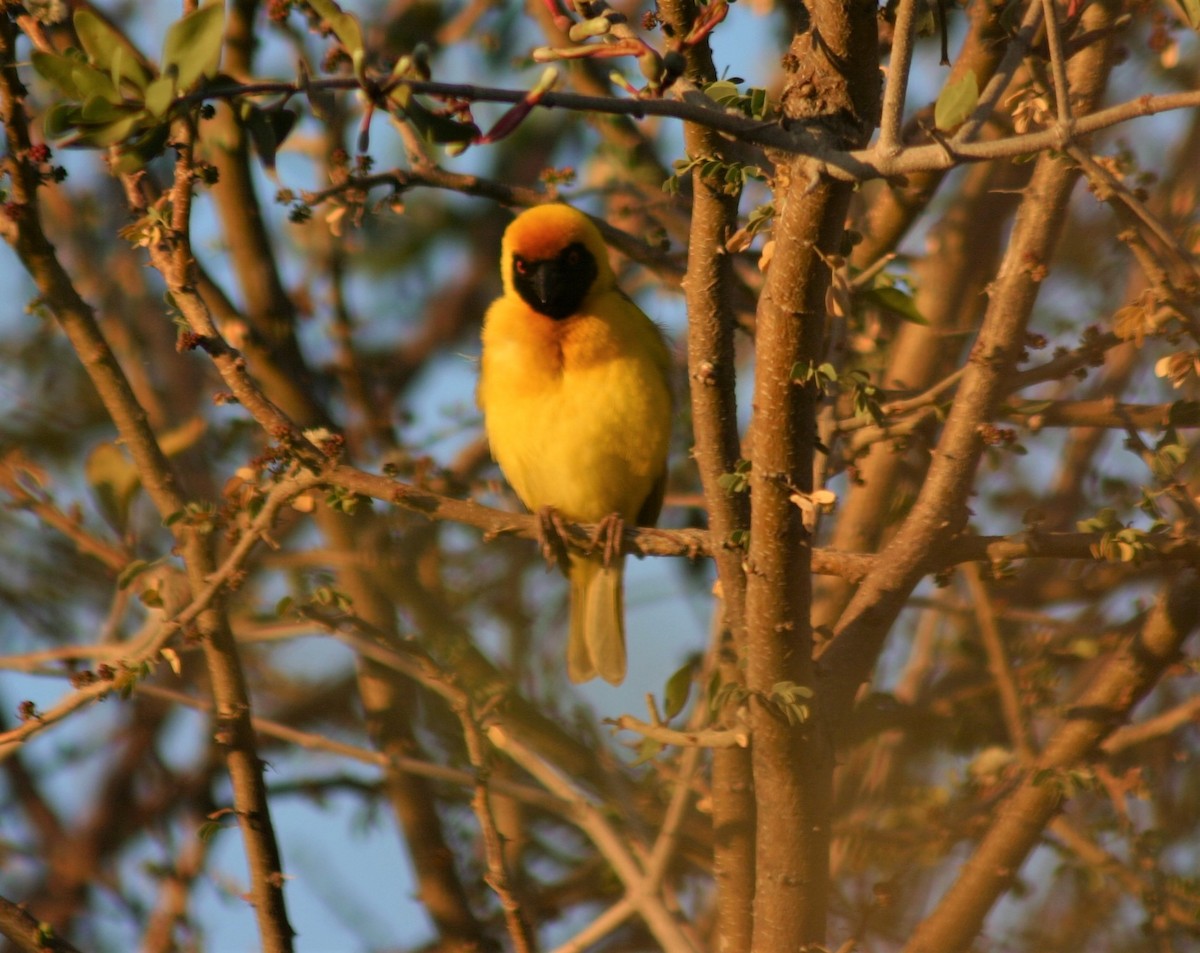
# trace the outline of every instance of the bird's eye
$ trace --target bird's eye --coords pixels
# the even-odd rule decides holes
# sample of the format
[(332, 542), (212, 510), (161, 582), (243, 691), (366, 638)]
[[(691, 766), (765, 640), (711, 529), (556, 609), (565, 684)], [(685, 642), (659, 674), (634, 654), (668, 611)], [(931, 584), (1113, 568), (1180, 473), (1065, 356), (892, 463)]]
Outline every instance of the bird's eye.
[(523, 259), (517, 257), (514, 261), (514, 269), (518, 274), (523, 275), (527, 274), (528, 270), (528, 263)]
[(568, 264), (573, 266), (578, 264), (581, 260), (581, 254), (578, 248), (570, 248), (566, 254), (566, 261)]

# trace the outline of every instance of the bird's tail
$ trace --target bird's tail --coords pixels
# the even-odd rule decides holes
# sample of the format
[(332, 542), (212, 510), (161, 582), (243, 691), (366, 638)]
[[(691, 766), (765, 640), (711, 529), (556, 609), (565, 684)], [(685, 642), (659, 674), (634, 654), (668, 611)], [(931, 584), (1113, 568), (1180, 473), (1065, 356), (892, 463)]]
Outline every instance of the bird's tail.
[(626, 655), (623, 600), (623, 557), (606, 567), (600, 557), (572, 555), (569, 575), (571, 591), (570, 606), (570, 627), (567, 658), (568, 677), (575, 683), (587, 681), (597, 674), (612, 684), (620, 684), (626, 675)]

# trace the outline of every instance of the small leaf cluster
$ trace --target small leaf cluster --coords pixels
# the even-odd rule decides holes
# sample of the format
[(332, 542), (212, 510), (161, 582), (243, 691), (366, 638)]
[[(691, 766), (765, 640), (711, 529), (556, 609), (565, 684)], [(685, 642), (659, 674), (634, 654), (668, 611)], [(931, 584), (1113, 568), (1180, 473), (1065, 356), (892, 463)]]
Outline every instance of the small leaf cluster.
[(663, 183), (663, 192), (674, 195), (679, 194), (683, 176), (697, 169), (702, 180), (707, 186), (729, 195), (738, 195), (749, 180), (766, 181), (766, 174), (761, 168), (734, 161), (727, 161), (711, 156), (700, 156), (676, 160), (673, 164), (674, 173)]
[(361, 502), (369, 507), (369, 499), (359, 494), (349, 491), (342, 487), (334, 487), (329, 489), (325, 496), (325, 503), (331, 510), (352, 516)]
[(718, 480), (718, 485), (727, 493), (731, 494), (748, 492), (750, 487), (751, 462), (742, 458), (736, 463), (734, 471), (722, 475)]
[(781, 681), (774, 684), (765, 700), (769, 705), (786, 719), (789, 725), (794, 726), (804, 723), (810, 717), (810, 706), (806, 703), (815, 695), (811, 689), (790, 681)]
[(180, 524), (186, 526), (199, 533), (204, 534), (212, 533), (217, 527), (218, 516), (216, 506), (208, 501), (193, 501), (187, 503), (184, 508), (169, 515), (163, 520), (164, 527), (171, 527)]
[(772, 117), (773, 107), (768, 97), (766, 89), (758, 87), (750, 87), (743, 93), (739, 88), (742, 79), (734, 77), (713, 82), (704, 87), (705, 94), (724, 108), (738, 112), (750, 118), (766, 121)]
[[(434, 109), (423, 103), (406, 83), (400, 82), (388, 93), (388, 106), (409, 122), (414, 129), (429, 143), (446, 146), (451, 155), (460, 154), (470, 144), (480, 139), (480, 129), (471, 119), (465, 103), (457, 116), (453, 109)], [(391, 72), (391, 80), (428, 80), (431, 76), (428, 63), (428, 52), (419, 46), (412, 55), (401, 56)], [(527, 109), (522, 111), (521, 118), (527, 113)]]
[(1091, 791), (1102, 791), (1103, 788), (1094, 772), (1086, 768), (1066, 769), (1050, 768), (1036, 770), (1031, 779), (1033, 786), (1049, 786), (1057, 790), (1066, 799)]
[(170, 122), (176, 115), (177, 97), (216, 75), (219, 65), (225, 23), (224, 4), (210, 2), (171, 25), (163, 45), (161, 70), (154, 67), (129, 40), (89, 7), (76, 10), (72, 20), (82, 48), (60, 54), (34, 51), (31, 56), (33, 67), (64, 97), (46, 113), (44, 129), (49, 138), (62, 140), (64, 145), (102, 148), (120, 146), (113, 168), (120, 173), (134, 172), (162, 151), (166, 144)]
[[(1154, 446), (1154, 451), (1150, 461), (1150, 468), (1156, 479), (1164, 483), (1169, 482), (1174, 479), (1179, 470), (1188, 459), (1189, 453), (1186, 443), (1182, 441), (1174, 427), (1168, 427)], [(1172, 415), (1175, 409), (1173, 405)]]
[[(1124, 524), (1118, 519), (1114, 510), (1107, 507), (1098, 512), (1094, 517), (1077, 522), (1077, 528), (1082, 532), (1100, 532), (1102, 536), (1099, 542), (1092, 545), (1091, 550), (1096, 558), (1112, 562), (1139, 563), (1165, 533), (1168, 527), (1160, 518), (1148, 529), (1142, 529)], [(1143, 508), (1151, 504), (1145, 498), (1142, 503)]]
[(774, 203), (766, 203), (756, 207), (749, 213), (745, 230), (751, 236), (756, 235), (771, 225), (775, 216), (776, 211)]
[(844, 393), (849, 395), (855, 417), (871, 421), (882, 426), (885, 416), (882, 406), (883, 392), (877, 385), (873, 384), (867, 371), (857, 368), (839, 374), (833, 364), (826, 362), (818, 365), (813, 362), (803, 362), (795, 364), (791, 371), (791, 379), (794, 383), (814, 386), (821, 396)]
[(719, 673), (715, 673), (710, 681), (707, 692), (710, 711), (715, 718), (729, 705), (742, 705), (749, 699), (749, 692), (744, 686), (735, 682), (721, 682)]

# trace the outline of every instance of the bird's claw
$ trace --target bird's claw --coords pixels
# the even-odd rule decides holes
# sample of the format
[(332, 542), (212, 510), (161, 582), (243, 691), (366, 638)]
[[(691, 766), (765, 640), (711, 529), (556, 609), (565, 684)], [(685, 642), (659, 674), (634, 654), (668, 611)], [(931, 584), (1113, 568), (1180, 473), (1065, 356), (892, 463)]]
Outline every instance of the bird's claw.
[(556, 566), (565, 573), (569, 567), (569, 554), (565, 543), (566, 527), (559, 514), (553, 507), (546, 506), (538, 509), (536, 526), (537, 540), (543, 557), (550, 566)]
[(625, 522), (621, 515), (617, 513), (612, 513), (605, 517), (597, 524), (591, 540), (591, 550), (600, 549), (605, 567), (610, 566), (622, 556), (623, 538)]

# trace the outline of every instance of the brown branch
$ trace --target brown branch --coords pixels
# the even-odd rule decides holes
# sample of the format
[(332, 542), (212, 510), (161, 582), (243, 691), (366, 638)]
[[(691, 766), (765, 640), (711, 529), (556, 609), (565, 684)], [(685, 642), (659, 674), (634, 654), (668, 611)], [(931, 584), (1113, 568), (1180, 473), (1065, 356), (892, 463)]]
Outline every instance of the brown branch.
[[(1061, 815), (1050, 821), (1049, 830), (1054, 836), (1049, 840), (1065, 854), (1072, 855), (1091, 872), (1098, 871), (1116, 879), (1130, 898), (1144, 899), (1154, 896), (1155, 888), (1150, 880), (1098, 844), (1086, 833), (1075, 826), (1066, 816)], [(1178, 926), (1195, 930), (1195, 903), (1187, 897), (1175, 894), (1165, 897), (1164, 911)]]
[(1106, 755), (1115, 756), (1133, 746), (1165, 737), (1182, 728), (1200, 722), (1200, 695), (1197, 695), (1160, 714), (1138, 723), (1119, 728), (1106, 738), (1101, 747)]
[(1073, 133), (1074, 121), (1069, 82), (1063, 41), (1054, 0), (1041, 0), (1043, 11), (1043, 21), (1050, 59), (1058, 121), (1058, 130), (1064, 141), (1070, 140)]
[(566, 778), (498, 726), (488, 728), (488, 736), (492, 743), (527, 771), (553, 794), (573, 804), (576, 823), (604, 856), (625, 888), (629, 905), (641, 915), (663, 953), (695, 953), (695, 949), (678, 922), (655, 891), (650, 888), (646, 873), (625, 837), (610, 823), (604, 811), (579, 792)]
[[(184, 511), (186, 503), (170, 465), (149, 426), (144, 413), (97, 326), (91, 309), (80, 299), (42, 231), (38, 217), (35, 172), (27, 158), (30, 142), (22, 105), (23, 89), (17, 81), (13, 64), (15, 27), (9, 20), (0, 25), (0, 108), (4, 116), (8, 153), (4, 161), (18, 201), (25, 209), (17, 221), (4, 215), (3, 235), (14, 247), (80, 357), (139, 472), (142, 484), (164, 520)], [(292, 933), (283, 903), (280, 865), (258, 759), (249, 729), (247, 693), (219, 593), (213, 593), (212, 604), (197, 613), (196, 623), (209, 648), (213, 688), (224, 729), (222, 734), (250, 868), (262, 945), (271, 953), (290, 950)], [(202, 592), (214, 567), (210, 535), (180, 519), (171, 527), (181, 547), (193, 591)], [(92, 699), (82, 691), (59, 707), (65, 714)]]
[(487, 869), (485, 880), (500, 901), (510, 938), (517, 953), (531, 953), (538, 948), (537, 939), (523, 905), (514, 887), (505, 855), (504, 845), (493, 808), (490, 787), (489, 747), (484, 736), (484, 729), (466, 694), (462, 693), (453, 706), (461, 724), (468, 754), (475, 775), (472, 807), (480, 826)]
[[(929, 205), (945, 178), (945, 170), (929, 170), (890, 180), (871, 201), (864, 222), (856, 227), (864, 239), (851, 253), (850, 262), (857, 267), (864, 268), (882, 259), (893, 250)], [(943, 83), (948, 86), (962, 81), (972, 74), (980, 84), (986, 84), (996, 72), (1002, 58), (1010, 48), (1010, 36), (1002, 21), (1007, 8), (992, 4), (970, 4), (966, 11), (969, 26), (961, 50)]]
[[(366, 190), (387, 186), (398, 192), (420, 187), (440, 189), (470, 196), (489, 199), (510, 208), (524, 208), (559, 200), (558, 196), (541, 191), (475, 175), (453, 172), (427, 162), (414, 168), (396, 168), (374, 174), (348, 177), (345, 181), (322, 190), (302, 193), (302, 197), (307, 204), (318, 205), (350, 190)], [(603, 218), (592, 216), (592, 220), (608, 244), (622, 255), (644, 266), (669, 284), (678, 283), (685, 274), (677, 258), (615, 226)]]
[[(687, 362), (693, 438), (692, 455), (701, 479), (711, 537), (727, 542), (713, 553), (721, 592), (715, 607), (722, 630), (716, 663), (722, 685), (744, 683), (743, 659), (746, 645), (746, 577), (742, 566), (745, 553), (741, 543), (750, 526), (748, 493), (730, 493), (721, 483), (726, 474), (733, 473), (742, 454), (737, 420), (735, 334), (738, 326), (732, 300), (733, 264), (725, 242), (738, 229), (738, 196), (727, 193), (724, 182), (708, 182), (698, 165), (691, 174), (692, 201), (686, 274), (682, 282), (688, 313)], [(716, 944), (729, 953), (749, 953), (753, 928), (755, 805), (751, 784), (750, 752), (744, 745), (714, 751), (712, 765), (714, 851), (713, 874), (717, 884)], [(703, 126), (688, 122), (684, 127), (685, 152), (691, 156), (724, 156), (726, 141)], [(700, 84), (717, 78), (707, 38), (686, 52), (686, 77)], [(697, 5), (681, 0), (664, 0), (658, 8), (679, 37), (687, 34), (697, 14)], [(719, 717), (731, 724), (739, 706), (731, 700)]]
[(21, 477), (32, 466), (17, 452), (9, 452), (0, 458), (0, 486), (13, 501), (12, 505), (32, 513), (45, 525), (56, 530), (74, 543), (80, 553), (92, 556), (112, 572), (120, 572), (131, 560), (132, 556), (127, 548), (85, 528), (82, 520), (62, 511), (53, 501), (48, 492), (33, 490)]
[[(261, 716), (253, 716), (255, 732), (307, 750), (319, 751), (383, 769), (395, 764), (407, 773), (469, 790), (476, 782), (475, 776), (470, 772), (414, 758), (402, 757), (392, 758), (385, 754), (307, 731)], [(500, 778), (490, 781), (494, 790), (550, 813), (563, 814), (568, 813), (568, 805), (542, 790)], [(204, 712), (211, 712), (212, 706), (208, 700), (141, 682), (135, 692)], [(388, 657), (399, 664), (400, 655), (391, 652)]]
[[(930, 233), (929, 241), (939, 251), (914, 263), (915, 303), (929, 323), (925, 325), (903, 322), (888, 353), (888, 366), (882, 382), (918, 391), (913, 396), (884, 403), (882, 425), (868, 419), (838, 421), (838, 431), (851, 431), (832, 445), (842, 458), (855, 461), (857, 480), (848, 488), (829, 542), (832, 548), (844, 551), (876, 551), (892, 530), (889, 525), (897, 483), (907, 478), (918, 484), (923, 477), (928, 458), (921, 457), (921, 471), (911, 472), (911, 456), (898, 453), (883, 442), (930, 425), (943, 404), (947, 405), (966, 371), (958, 365), (961, 349), (960, 336), (975, 324), (980, 307), (980, 292), (992, 274), (1010, 212), (1011, 198), (995, 190), (1010, 177), (1006, 168), (988, 164), (968, 170), (956, 195)], [(832, 630), (852, 595), (851, 583), (845, 581), (823, 584), (815, 618), (822, 631)], [(989, 5), (974, 5), (977, 11)]]
[(916, 31), (918, 0), (899, 0), (896, 10), (886, 84), (884, 90), (880, 131), (876, 147), (881, 154), (891, 156), (897, 154), (901, 150), (900, 136)]
[(22, 953), (81, 953), (78, 949), (64, 938), (57, 936), (50, 925), (39, 921), (18, 905), (0, 896), (0, 932)]
[[(258, 404), (286, 408), (286, 418), (271, 426), (256, 414), (275, 440), (291, 418), (304, 427), (333, 427), (332, 418), (305, 383), (312, 378), (295, 337), (296, 309), (283, 287), (253, 185), (250, 152), (245, 129), (235, 122), (228, 131), (233, 148), (218, 150), (221, 173), (217, 191), (225, 232), (240, 239), (234, 260), (249, 312), (246, 318), (259, 334), (253, 350), (247, 345), (260, 386), (253, 398)], [(491, 942), (472, 911), (445, 837), (432, 790), (421, 775), (407, 777), (399, 767), (402, 757), (421, 752), (414, 725), (416, 701), (408, 687), (392, 672), (365, 660), (358, 671), (358, 686), (369, 730), (381, 750), (391, 758), (385, 790), (413, 862), (420, 893), (439, 932), (451, 941), (485, 948)], [(394, 636), (395, 608), (385, 583), (374, 576), (371, 566), (350, 564), (339, 575), (339, 586), (353, 600), (357, 611), (379, 629)], [(363, 539), (380, 540), (372, 513), (365, 507), (350, 517), (322, 506), (315, 515), (317, 524), (333, 548), (348, 553), (363, 553)], [(248, 72), (253, 22), (239, 21), (238, 29), (245, 40), (243, 68)], [(208, 301), (224, 303), (224, 296), (210, 282), (204, 293)], [(295, 430), (283, 430), (295, 446)], [(192, 317), (203, 322), (204, 316), (198, 308)]]
[[(475, 527), (489, 539), (503, 535), (539, 540), (536, 516), (498, 510), (469, 501), (450, 498), (416, 486), (339, 464), (321, 474), (320, 482), (384, 501), (435, 520), (446, 520)], [(1096, 559), (1093, 548), (1102, 541), (1102, 533), (1025, 533), (1008, 536), (956, 536), (931, 558), (930, 573), (964, 562), (984, 559), (995, 562), (1032, 558)], [(626, 529), (622, 538), (621, 553), (637, 556), (669, 556), (695, 558), (712, 555), (718, 545), (706, 530), (667, 530), (650, 528)], [(867, 553), (847, 553), (817, 548), (812, 551), (813, 572), (861, 582), (878, 564), (880, 556)], [(1192, 537), (1147, 538), (1142, 554), (1146, 559), (1192, 562), (1200, 558), (1200, 540)], [(573, 551), (589, 552), (594, 542), (594, 528), (583, 524), (565, 524), (564, 540)]]
[[(807, 717), (774, 701), (779, 688), (813, 690), (815, 683), (812, 617), (812, 530), (796, 500), (814, 489), (816, 414), (820, 397), (815, 382), (794, 380), (795, 367), (816, 367), (825, 356), (826, 293), (831, 281), (830, 260), (840, 251), (851, 191), (806, 160), (796, 159), (776, 167), (773, 251), (756, 314), (754, 397), (749, 440), (752, 452), (750, 541), (746, 561), (746, 687), (750, 694), (751, 754), (757, 809), (753, 949), (767, 953), (824, 945), (827, 930), (833, 753), (823, 711)], [(830, 141), (852, 145), (865, 141), (876, 121), (879, 102), (878, 40), (875, 4), (820, 4), (808, 7), (811, 20), (791, 38), (781, 102), (784, 115), (798, 124), (819, 124)]]
[(648, 723), (628, 715), (620, 715), (611, 722), (617, 729), (630, 731), (649, 739), (665, 744), (683, 747), (690, 747), (724, 749), (737, 747), (748, 748), (750, 737), (747, 729), (719, 729), (685, 730), (673, 729), (664, 725)]
[[(660, 116), (691, 122), (746, 143), (813, 160), (823, 174), (848, 183), (950, 169), (964, 163), (1033, 155), (1064, 146), (1061, 128), (1057, 127), (985, 141), (971, 141), (968, 123), (957, 137), (927, 145), (907, 147), (889, 157), (876, 146), (866, 149), (844, 150), (831, 147), (806, 131), (774, 122), (752, 120), (701, 102), (702, 97), (689, 96), (685, 99), (627, 99), (547, 91), (536, 105), (542, 108), (635, 117)], [(1074, 134), (1079, 138), (1139, 118), (1200, 106), (1200, 91), (1188, 91), (1144, 96), (1074, 118)], [(407, 85), (414, 93), (477, 102), (516, 103), (524, 101), (528, 92), (460, 84), (393, 78), (367, 91), (374, 96), (385, 96), (392, 85)], [(297, 95), (305, 90), (300, 84), (287, 82), (254, 82), (232, 87), (214, 87), (180, 98), (185, 102), (267, 95)], [(350, 90), (361, 88), (355, 79), (335, 78), (309, 81), (307, 89)]]
[[(843, 721), (860, 685), (866, 681), (893, 621), (941, 548), (965, 523), (967, 502), (984, 445), (980, 426), (993, 418), (1023, 349), (1025, 329), (1063, 223), (1066, 205), (1078, 174), (1051, 154), (1039, 158), (1013, 229), (1006, 256), (992, 290), (987, 311), (920, 494), (906, 520), (882, 554), (876, 570), (863, 582), (838, 621), (833, 642), (822, 658), (825, 686), (821, 693), (831, 701), (837, 722)], [(1088, 48), (1072, 61), (1074, 85), (1085, 103), (1097, 97), (1107, 74), (1107, 43)]]
[(976, 618), (990, 673), (995, 684), (1009, 737), (1017, 754), (1024, 763), (1032, 763), (1036, 753), (1033, 746), (1028, 725), (1003, 640), (1000, 634), (990, 596), (977, 564), (971, 563), (964, 567), (970, 602)]
[(1200, 427), (1200, 420), (1188, 415), (1174, 422), (1172, 416), (1182, 402), (1154, 404), (1139, 404), (1121, 403), (1111, 399), (1103, 398), (1094, 400), (1060, 401), (1012, 400), (1000, 409), (1001, 416), (1023, 418), (1033, 431), (1045, 427), (1087, 427), (1117, 429), (1162, 430), (1172, 426), (1183, 429)]
[(1015, 879), (1022, 863), (1041, 838), (1045, 827), (1060, 809), (1065, 796), (1058, 774), (1090, 757), (1156, 683), (1165, 669), (1176, 662), (1182, 643), (1200, 623), (1200, 579), (1190, 572), (1181, 575), (1159, 598), (1139, 632), (1127, 640), (1092, 679), (1047, 744), (1034, 766), (1026, 771), (1017, 789), (1001, 805), (996, 819), (954, 883), (932, 914), (919, 924), (905, 948), (906, 953), (965, 950), (975, 938), (989, 910)]

